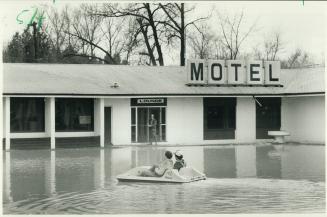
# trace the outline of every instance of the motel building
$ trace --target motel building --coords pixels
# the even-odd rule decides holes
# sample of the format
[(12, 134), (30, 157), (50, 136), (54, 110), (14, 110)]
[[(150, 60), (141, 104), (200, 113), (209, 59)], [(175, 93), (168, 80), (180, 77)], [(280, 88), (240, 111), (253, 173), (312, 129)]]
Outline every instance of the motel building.
[(268, 135), (268, 131), (284, 131), (290, 134), (285, 137), (286, 142), (313, 143), (325, 144), (325, 101), (324, 68), (280, 69), (280, 63), (275, 61), (208, 60), (188, 60), (186, 67), (174, 66), (165, 66), (161, 67), (141, 66), (66, 64), (24, 64), (16, 63), (3, 65), (3, 136), (3, 145), (5, 150), (31, 146), (40, 146), (51, 149), (66, 147), (95, 146), (100, 147), (130, 145), (149, 144), (150, 134), (149, 120), (152, 113), (157, 121), (157, 133), (158, 145), (202, 145), (252, 143), (267, 141), (271, 142), (273, 138)]

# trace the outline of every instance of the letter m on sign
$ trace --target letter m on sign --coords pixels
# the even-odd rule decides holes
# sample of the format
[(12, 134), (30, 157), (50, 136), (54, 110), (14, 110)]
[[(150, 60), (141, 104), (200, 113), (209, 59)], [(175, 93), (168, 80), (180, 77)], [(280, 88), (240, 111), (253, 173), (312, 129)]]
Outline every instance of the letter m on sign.
[(206, 74), (205, 65), (203, 60), (188, 60), (187, 69), (187, 79), (189, 84), (204, 84), (206, 79)]

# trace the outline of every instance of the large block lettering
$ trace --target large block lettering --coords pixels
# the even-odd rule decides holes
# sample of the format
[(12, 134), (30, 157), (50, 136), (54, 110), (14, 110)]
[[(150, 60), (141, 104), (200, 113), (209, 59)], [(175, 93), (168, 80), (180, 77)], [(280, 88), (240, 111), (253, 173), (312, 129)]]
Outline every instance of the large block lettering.
[(245, 84), (245, 76), (244, 61), (240, 60), (227, 60), (227, 64), (228, 84)]
[(263, 70), (262, 65), (262, 61), (248, 61), (247, 64), (247, 70), (246, 68), (247, 74), (246, 72), (247, 78), (247, 84), (262, 84), (264, 83)]
[(226, 79), (225, 61), (223, 60), (209, 60), (208, 63), (208, 84), (226, 84), (227, 78)]
[(188, 83), (195, 84), (205, 84), (207, 81), (207, 71), (204, 60), (188, 60), (187, 63), (187, 79)]

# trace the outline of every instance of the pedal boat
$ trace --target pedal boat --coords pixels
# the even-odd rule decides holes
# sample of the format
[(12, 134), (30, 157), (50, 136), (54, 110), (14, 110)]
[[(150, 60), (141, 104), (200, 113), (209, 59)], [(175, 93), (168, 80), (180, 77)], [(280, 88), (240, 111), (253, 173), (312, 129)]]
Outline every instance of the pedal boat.
[(191, 167), (185, 167), (180, 169), (179, 171), (175, 169), (171, 169), (166, 171), (165, 172), (161, 177), (150, 177), (140, 176), (141, 171), (145, 169), (149, 169), (151, 167), (149, 166), (140, 166), (142, 167), (137, 167), (130, 170), (125, 173), (122, 174), (117, 176), (118, 181), (141, 182), (152, 182), (173, 183), (187, 183), (206, 179), (206, 175), (202, 173)]

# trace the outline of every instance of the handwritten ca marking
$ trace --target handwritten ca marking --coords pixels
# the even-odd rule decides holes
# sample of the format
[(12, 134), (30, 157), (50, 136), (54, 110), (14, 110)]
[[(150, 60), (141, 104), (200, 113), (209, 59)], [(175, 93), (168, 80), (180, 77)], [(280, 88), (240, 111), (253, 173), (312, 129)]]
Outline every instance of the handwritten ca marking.
[(28, 26), (29, 26), (33, 25), (33, 21), (37, 23), (37, 28), (38, 32), (41, 28), (43, 30), (41, 31), (46, 31), (47, 27), (48, 26), (45, 26), (43, 22), (45, 19), (44, 13), (46, 13), (42, 10), (40, 10), (36, 7), (32, 7), (32, 10), (28, 10), (28, 9), (23, 10), (17, 15), (16, 20), (18, 24), (24, 24)]

